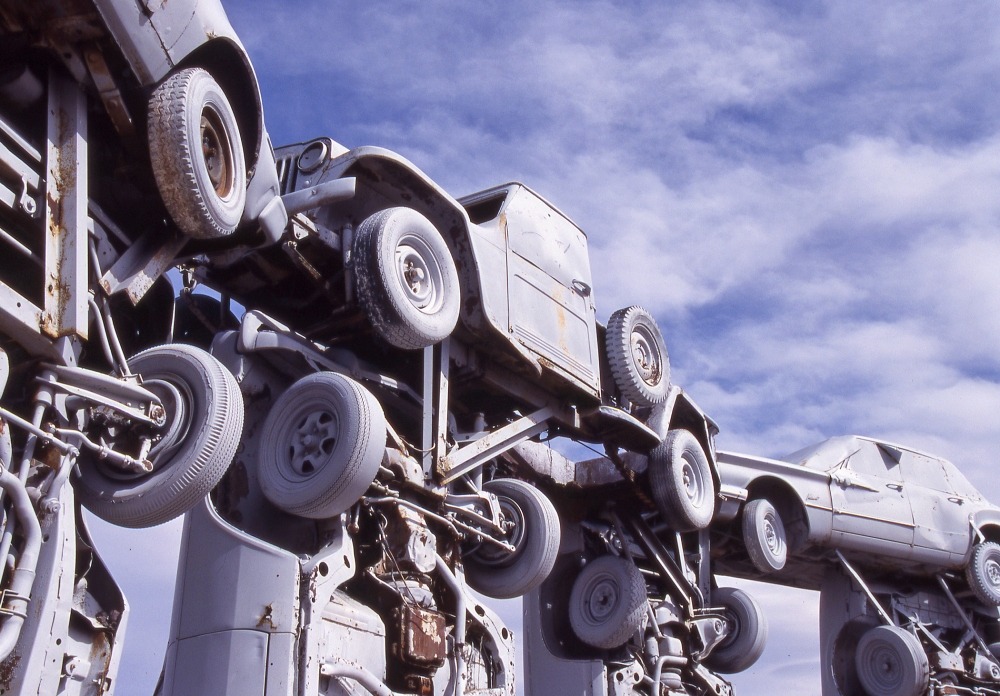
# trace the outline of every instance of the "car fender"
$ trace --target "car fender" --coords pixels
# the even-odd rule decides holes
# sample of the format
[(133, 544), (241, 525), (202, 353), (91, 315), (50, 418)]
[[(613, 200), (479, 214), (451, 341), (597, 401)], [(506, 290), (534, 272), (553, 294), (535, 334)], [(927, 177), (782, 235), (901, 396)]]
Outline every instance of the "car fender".
[(721, 491), (722, 482), (719, 473), (714, 440), (719, 431), (718, 425), (678, 385), (671, 385), (664, 402), (654, 407), (645, 425), (657, 433), (661, 441), (665, 440), (668, 432), (673, 429), (684, 429), (692, 432), (698, 440), (709, 460), (716, 489)]
[(973, 546), (982, 541), (991, 541), (1000, 543), (1000, 509), (989, 507), (975, 511), (970, 514), (970, 542), (969, 547), (965, 555), (964, 562), (968, 561)]
[[(278, 152), (279, 168), (284, 174), (280, 187), (285, 194), (346, 176), (355, 177), (357, 181), (355, 196), (348, 205), (334, 205), (317, 212), (317, 221), (335, 230), (347, 224), (355, 227), (372, 214), (391, 206), (405, 206), (418, 211), (432, 222), (447, 242), (457, 265), (462, 292), (461, 323), (475, 333), (490, 325), (499, 332), (500, 318), (484, 314), (482, 298), (485, 291), (496, 292), (498, 288), (484, 287), (477, 260), (479, 251), (467, 213), (461, 204), (406, 158), (387, 149), (370, 146), (359, 147), (340, 154), (336, 153), (319, 168), (306, 172), (296, 171), (294, 161), (309, 143), (281, 147)], [(493, 306), (506, 305), (506, 297), (502, 301), (487, 303)], [(501, 291), (506, 292), (505, 283)]]
[(748, 491), (780, 485), (794, 492), (797, 504), (805, 511), (809, 543), (821, 544), (829, 540), (832, 530), (832, 501), (830, 491), (830, 477), (827, 473), (776, 460), (724, 451), (718, 451), (717, 458), (722, 485)]

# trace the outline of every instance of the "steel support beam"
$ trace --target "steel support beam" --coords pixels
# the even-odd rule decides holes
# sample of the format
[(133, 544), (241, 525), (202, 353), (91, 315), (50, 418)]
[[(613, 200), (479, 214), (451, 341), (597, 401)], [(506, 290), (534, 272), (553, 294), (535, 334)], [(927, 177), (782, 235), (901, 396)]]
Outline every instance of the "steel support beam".
[(77, 82), (52, 70), (49, 76), (48, 127), (46, 162), (45, 233), (45, 274), (44, 305), (41, 325), (44, 333), (54, 338), (74, 335), (85, 340), (88, 332), (88, 234), (87, 127), (86, 98)]
[(548, 429), (548, 421), (556, 414), (551, 407), (546, 407), (523, 417), (465, 446), (458, 448), (446, 456), (438, 460), (443, 483), (449, 483), (527, 439)]

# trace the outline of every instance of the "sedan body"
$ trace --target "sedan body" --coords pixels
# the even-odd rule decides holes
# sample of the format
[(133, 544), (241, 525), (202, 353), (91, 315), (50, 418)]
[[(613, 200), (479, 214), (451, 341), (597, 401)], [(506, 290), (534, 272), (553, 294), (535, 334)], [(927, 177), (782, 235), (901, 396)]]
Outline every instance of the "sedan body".
[[(800, 562), (837, 548), (864, 566), (887, 570), (904, 570), (924, 575), (944, 568), (961, 569), (968, 561), (975, 542), (1000, 538), (1000, 509), (988, 502), (949, 461), (913, 449), (860, 436), (843, 436), (830, 439), (777, 460), (719, 451), (718, 460), (723, 487), (749, 500), (765, 498), (777, 509), (787, 533), (788, 565), (775, 579), (797, 585), (815, 586), (815, 575), (802, 568)], [(716, 527), (721, 530), (736, 517), (738, 510), (732, 508), (729, 515), (716, 516)], [(753, 571), (738, 574), (754, 576)]]

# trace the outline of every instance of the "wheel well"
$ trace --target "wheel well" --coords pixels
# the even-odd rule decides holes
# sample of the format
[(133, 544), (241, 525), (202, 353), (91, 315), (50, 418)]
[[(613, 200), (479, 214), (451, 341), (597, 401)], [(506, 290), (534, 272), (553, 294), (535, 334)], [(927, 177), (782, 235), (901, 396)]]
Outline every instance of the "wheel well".
[(701, 413), (684, 398), (678, 398), (670, 415), (669, 429), (685, 429), (692, 433), (702, 447), (709, 460), (716, 486), (720, 484), (714, 449), (709, 439), (708, 430), (704, 415)]
[[(366, 156), (354, 162), (343, 172), (342, 176), (354, 176), (364, 180), (370, 188), (391, 205), (402, 205), (416, 210), (429, 219), (442, 235), (451, 250), (457, 268), (462, 295), (462, 306), (461, 315), (463, 323), (477, 325), (483, 322), (482, 316), (483, 312), (476, 261), (472, 251), (467, 219), (463, 207), (437, 189), (434, 184), (412, 165), (382, 156)], [(364, 216), (372, 214), (378, 210), (365, 210)]]
[(986, 541), (1000, 543), (1000, 526), (989, 524), (980, 527), (980, 531)]
[(809, 531), (808, 518), (804, 505), (795, 489), (782, 480), (770, 477), (761, 477), (751, 482), (748, 487), (747, 502), (757, 499), (767, 499), (777, 510), (785, 527), (789, 550), (793, 552), (800, 550), (806, 543)]
[(222, 88), (230, 102), (237, 120), (243, 145), (249, 180), (256, 165), (263, 138), (263, 115), (260, 95), (252, 66), (242, 49), (228, 38), (220, 37), (209, 41), (193, 50), (176, 68), (201, 67), (209, 72)]

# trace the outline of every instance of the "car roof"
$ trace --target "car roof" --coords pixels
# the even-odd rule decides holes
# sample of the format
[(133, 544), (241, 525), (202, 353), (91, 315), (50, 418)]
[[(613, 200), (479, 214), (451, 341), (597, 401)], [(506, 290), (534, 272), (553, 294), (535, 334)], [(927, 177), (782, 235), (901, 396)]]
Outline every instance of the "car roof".
[(898, 462), (901, 453), (905, 451), (942, 462), (951, 463), (941, 457), (921, 451), (911, 447), (869, 437), (856, 435), (846, 435), (833, 437), (818, 443), (811, 445), (780, 458), (781, 461), (813, 468), (828, 470), (843, 461), (863, 447), (863, 442), (870, 442), (882, 449)]

